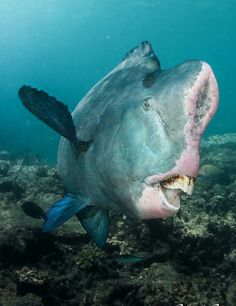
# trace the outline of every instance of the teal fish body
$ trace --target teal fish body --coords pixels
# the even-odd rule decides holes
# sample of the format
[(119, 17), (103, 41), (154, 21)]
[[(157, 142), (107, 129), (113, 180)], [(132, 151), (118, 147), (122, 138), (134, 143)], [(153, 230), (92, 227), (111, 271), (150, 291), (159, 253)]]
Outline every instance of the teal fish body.
[[(200, 61), (189, 61), (168, 70), (161, 70), (159, 61), (155, 55), (149, 43), (144, 42), (129, 53), (119, 65), (89, 91), (73, 112), (73, 118), (76, 128), (77, 138), (84, 141), (92, 142), (91, 148), (82, 154), (78, 155), (67, 139), (63, 138), (60, 144), (58, 155), (59, 172), (67, 189), (71, 192), (79, 192), (93, 205), (106, 209), (112, 208), (133, 217), (142, 218), (155, 218), (173, 214), (175, 211), (163, 206), (158, 207), (157, 200), (147, 188), (151, 188), (155, 191), (153, 186), (170, 177), (176, 178), (181, 177), (178, 184), (192, 183), (197, 174), (199, 163), (199, 155), (198, 148), (201, 136), (208, 122), (216, 111), (218, 95), (217, 86), (213, 73), (208, 65)], [(150, 207), (140, 201), (145, 192), (148, 193)], [(173, 190), (173, 194), (167, 195), (171, 198), (177, 196)]]

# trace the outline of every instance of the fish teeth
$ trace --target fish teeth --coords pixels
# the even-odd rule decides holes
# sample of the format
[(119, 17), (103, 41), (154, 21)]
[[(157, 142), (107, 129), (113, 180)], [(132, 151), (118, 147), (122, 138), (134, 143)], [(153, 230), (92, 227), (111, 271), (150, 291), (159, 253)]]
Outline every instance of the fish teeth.
[(171, 177), (161, 182), (162, 186), (169, 189), (179, 189), (186, 193), (186, 194), (191, 195), (193, 191), (195, 178), (191, 177), (178, 175), (177, 176)]

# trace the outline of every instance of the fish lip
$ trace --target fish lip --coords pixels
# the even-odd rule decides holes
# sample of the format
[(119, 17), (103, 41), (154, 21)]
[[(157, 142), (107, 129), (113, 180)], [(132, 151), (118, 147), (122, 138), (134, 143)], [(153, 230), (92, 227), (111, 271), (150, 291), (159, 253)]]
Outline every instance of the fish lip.
[(164, 193), (163, 188), (161, 185), (162, 184), (158, 184), (154, 185), (154, 188), (158, 193), (159, 194), (162, 201), (162, 204), (169, 210), (177, 213), (180, 208), (180, 199), (178, 194), (179, 192), (179, 190), (176, 190), (177, 198), (177, 203), (174, 205), (168, 201), (168, 200)]
[[(167, 209), (171, 211), (176, 212), (180, 209), (180, 196), (179, 198), (180, 193), (184, 193), (188, 195), (191, 195), (193, 190), (195, 179), (195, 177), (193, 177), (185, 175), (180, 175), (176, 174), (178, 175), (167, 176), (161, 180), (157, 180), (156, 182), (146, 183), (145, 181), (145, 185), (146, 184), (153, 187), (159, 195), (162, 201), (162, 203)], [(171, 192), (172, 196), (172, 199), (174, 196), (174, 202), (169, 201), (166, 192)], [(181, 186), (181, 181), (184, 182)]]

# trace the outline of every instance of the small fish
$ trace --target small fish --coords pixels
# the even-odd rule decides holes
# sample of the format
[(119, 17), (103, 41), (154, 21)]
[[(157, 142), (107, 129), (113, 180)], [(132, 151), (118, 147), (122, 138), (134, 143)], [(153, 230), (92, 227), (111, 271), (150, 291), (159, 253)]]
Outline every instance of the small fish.
[(151, 263), (155, 258), (155, 254), (147, 252), (136, 252), (138, 253), (130, 254), (120, 255), (119, 257), (114, 260), (119, 264), (123, 265), (128, 264), (144, 264)]
[(165, 218), (177, 213), (180, 208), (180, 191), (191, 195), (199, 167), (199, 143), (204, 130), (216, 111), (218, 103), (218, 86), (211, 68), (207, 63), (196, 60), (187, 61), (169, 69), (162, 69), (158, 58), (155, 54), (150, 43), (145, 41), (130, 51), (118, 65), (89, 91), (71, 114), (67, 106), (45, 92), (25, 85), (19, 89), (19, 96), (24, 106), (34, 115), (62, 136), (58, 151), (58, 171), (67, 192), (64, 198), (55, 202), (46, 214), (43, 231), (50, 231), (61, 225), (76, 214), (84, 228), (98, 246), (103, 247), (108, 237), (109, 219), (109, 210), (115, 210), (132, 218), (147, 219)]
[(199, 175), (207, 178), (224, 177), (225, 175), (225, 171), (221, 168), (217, 166), (210, 164), (204, 164), (206, 165), (202, 165), (199, 170)]
[(46, 215), (42, 208), (37, 204), (31, 201), (25, 201), (21, 206), (21, 207), (25, 214), (33, 218), (38, 219), (45, 219), (45, 215)]

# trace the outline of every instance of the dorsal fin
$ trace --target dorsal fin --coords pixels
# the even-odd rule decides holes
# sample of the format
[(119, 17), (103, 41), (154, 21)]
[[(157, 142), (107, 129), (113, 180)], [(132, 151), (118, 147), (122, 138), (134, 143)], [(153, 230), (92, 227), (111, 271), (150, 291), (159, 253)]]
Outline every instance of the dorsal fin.
[(152, 71), (157, 70), (161, 68), (159, 59), (158, 59), (156, 55), (155, 55), (150, 42), (146, 41), (143, 41), (130, 51), (128, 52), (119, 66), (131, 66), (137, 65), (146, 66), (148, 70)]

